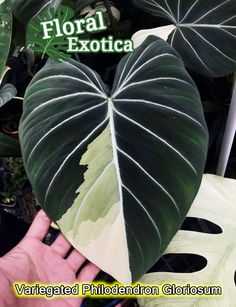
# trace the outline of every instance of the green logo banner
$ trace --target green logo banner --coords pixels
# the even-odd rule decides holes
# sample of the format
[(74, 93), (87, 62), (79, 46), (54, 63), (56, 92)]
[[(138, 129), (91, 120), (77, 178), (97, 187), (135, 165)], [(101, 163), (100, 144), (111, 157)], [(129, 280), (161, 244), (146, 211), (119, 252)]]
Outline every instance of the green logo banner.
[(102, 11), (97, 11), (94, 16), (88, 17), (89, 18), (74, 19), (75, 13), (72, 9), (61, 4), (56, 11), (52, 8), (45, 9), (29, 22), (27, 30), (27, 45), (30, 45), (36, 53), (42, 53), (44, 58), (45, 53), (51, 58), (55, 60), (67, 60), (71, 57), (72, 53), (97, 53), (101, 52), (106, 53), (128, 53), (133, 51), (134, 49), (132, 40), (126, 40), (116, 39), (111, 35), (98, 39), (89, 40), (87, 39), (80, 39), (80, 36), (89, 33), (99, 33), (107, 30), (108, 28), (105, 21), (104, 15)]

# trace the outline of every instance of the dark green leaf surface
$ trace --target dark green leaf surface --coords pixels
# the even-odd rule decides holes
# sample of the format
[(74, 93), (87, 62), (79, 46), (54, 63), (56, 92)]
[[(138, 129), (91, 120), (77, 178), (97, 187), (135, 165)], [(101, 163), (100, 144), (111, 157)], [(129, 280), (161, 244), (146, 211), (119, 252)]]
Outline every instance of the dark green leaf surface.
[(212, 0), (208, 1), (204, 0), (133, 0), (136, 5), (146, 11), (155, 16), (163, 17), (173, 23), (176, 27), (168, 38), (168, 42), (176, 49), (183, 58), (185, 63), (188, 68), (200, 74), (212, 77), (216, 77), (223, 76), (236, 71), (236, 0)]
[(6, 135), (2, 133), (0, 133), (0, 157), (20, 157), (21, 155), (20, 145), (19, 140), (16, 139), (12, 137)]
[(18, 21), (26, 27), (28, 22), (40, 12), (41, 10), (46, 8), (50, 6), (54, 2), (51, 0), (14, 0), (13, 9), (14, 16), (16, 17)]
[(196, 87), (186, 71), (180, 57), (167, 43), (154, 37), (149, 37), (135, 52), (124, 57), (118, 66), (112, 90), (107, 88), (97, 73), (80, 63), (73, 61), (57, 63), (50, 61), (35, 77), (27, 90), (24, 103), (24, 111), (20, 126), (20, 137), (25, 166), (38, 200), (46, 212), (60, 227), (64, 234), (80, 252), (102, 269), (124, 283), (138, 280), (159, 258), (182, 223), (198, 191), (202, 176), (206, 157), (208, 136), (199, 95)]

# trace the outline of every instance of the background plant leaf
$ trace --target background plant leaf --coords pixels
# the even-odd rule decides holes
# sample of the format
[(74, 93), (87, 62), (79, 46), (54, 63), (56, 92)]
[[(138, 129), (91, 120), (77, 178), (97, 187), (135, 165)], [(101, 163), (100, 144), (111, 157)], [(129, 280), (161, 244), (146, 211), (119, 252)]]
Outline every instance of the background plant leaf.
[(20, 125), (20, 138), (25, 167), (39, 202), (51, 218), (57, 223), (68, 240), (91, 261), (118, 280), (125, 283), (138, 280), (158, 259), (180, 227), (198, 191), (204, 168), (207, 150), (208, 135), (198, 90), (185, 69), (181, 58), (169, 44), (155, 37), (149, 37), (142, 46), (123, 58), (117, 68), (112, 90), (105, 85), (98, 74), (86, 66), (76, 61), (58, 62), (49, 61), (45, 67), (36, 75), (25, 93), (24, 110)]
[(56, 31), (55, 26), (50, 34), (51, 38), (47, 39), (43, 39), (44, 35), (42, 26), (39, 24), (43, 21), (48, 21), (53, 19), (58, 18), (62, 26), (66, 21), (70, 21), (74, 16), (73, 10), (66, 6), (60, 5), (55, 13), (54, 8), (44, 10), (39, 14), (35, 18), (29, 22), (27, 29), (27, 44), (32, 45), (35, 52), (38, 53), (47, 54), (51, 58), (57, 60), (61, 59), (62, 60), (68, 60), (71, 56), (70, 54), (66, 53), (68, 48), (68, 42), (66, 36), (56, 37)]
[[(168, 41), (179, 53), (183, 58), (185, 63), (188, 68), (200, 74), (212, 77), (216, 77), (223, 76), (236, 71), (236, 0), (229, 0), (225, 1), (221, 0), (208, 1), (202, 0), (184, 0), (180, 1), (174, 0), (133, 0), (137, 6), (155, 16), (163, 17), (176, 26), (169, 36)], [(158, 34), (160, 30), (156, 28)]]
[(6, 0), (0, 4), (0, 81), (4, 71), (10, 49), (12, 34), (12, 14), (11, 9), (12, 1), (8, 0)]
[(38, 1), (32, 0), (14, 0), (13, 7), (13, 11), (14, 15), (19, 22), (26, 28), (28, 23), (32, 18), (37, 16), (42, 10), (52, 7), (52, 6), (55, 1), (51, 0), (36, 0)]
[(11, 100), (14, 96), (16, 96), (17, 93), (17, 89), (11, 84), (6, 84), (0, 88), (0, 107), (1, 107)]
[(161, 306), (165, 307), (200, 306), (198, 307), (208, 306), (223, 307), (221, 306), (234, 307), (235, 305), (236, 290), (235, 283), (235, 269), (236, 247), (235, 237), (236, 235), (236, 181), (212, 175), (205, 175), (198, 195), (187, 217), (204, 219), (213, 223), (222, 229), (222, 233), (214, 234), (182, 230), (178, 232), (165, 252), (166, 255), (169, 254), (177, 255), (182, 254), (191, 254), (203, 256), (207, 261), (207, 266), (203, 269), (197, 272), (191, 273), (170, 273), (163, 272), (146, 274), (141, 281), (150, 284), (163, 284), (171, 282), (180, 285), (192, 284), (193, 285), (219, 285), (223, 287), (224, 296), (215, 298), (206, 296), (201, 298), (197, 297), (182, 297), (170, 298), (164, 297), (156, 299), (140, 299), (139, 303), (141, 307)]
[(95, 1), (93, 0), (76, 0), (75, 3), (75, 5), (76, 11), (80, 11), (86, 7), (93, 4)]

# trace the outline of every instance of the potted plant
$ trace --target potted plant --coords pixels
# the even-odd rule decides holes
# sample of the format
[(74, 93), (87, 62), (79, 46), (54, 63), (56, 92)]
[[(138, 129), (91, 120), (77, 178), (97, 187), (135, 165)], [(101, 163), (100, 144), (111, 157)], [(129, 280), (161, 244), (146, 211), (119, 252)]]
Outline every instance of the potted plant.
[[(97, 41), (107, 35), (118, 41), (133, 38), (134, 50), (128, 53), (89, 53), (67, 52), (66, 43), (70, 35), (61, 34), (50, 28), (51, 37), (43, 40), (43, 30), (39, 22), (43, 20), (50, 25), (52, 17), (64, 29), (81, 16), (87, 16), (92, 25), (92, 17), (96, 11), (96, 1), (26, 1), (20, 0), (11, 2), (6, 0), (2, 12), (12, 23), (21, 23), (26, 42), (20, 42), (20, 48), (26, 56), (28, 66), (32, 68), (35, 58), (41, 57), (43, 62), (34, 70), (33, 79), (25, 83), (23, 109), (19, 127), (19, 137), (24, 165), (38, 202), (52, 220), (58, 225), (65, 236), (83, 255), (117, 280), (124, 283), (136, 282), (156, 264), (180, 229), (198, 193), (203, 179), (203, 191), (209, 198), (208, 190), (226, 189), (224, 180), (202, 176), (207, 171), (215, 172), (219, 149), (213, 159), (211, 151), (221, 146), (227, 114), (232, 96), (233, 80), (232, 76), (236, 69), (235, 47), (235, 17), (236, 5), (234, 0), (224, 1), (204, 2), (192, 0), (180, 1), (144, 0), (103, 2), (108, 20), (105, 33), (87, 33), (78, 37), (85, 42)], [(12, 56), (9, 46), (17, 47), (11, 39), (10, 22), (3, 31), (5, 44), (1, 54), (0, 72)], [(213, 223), (215, 219), (201, 208), (196, 213), (194, 205), (193, 212), (200, 218), (208, 217)], [(111, 8), (116, 7), (122, 15), (114, 19)], [(233, 230), (225, 220), (221, 228)], [(232, 189), (236, 183), (229, 183)]]

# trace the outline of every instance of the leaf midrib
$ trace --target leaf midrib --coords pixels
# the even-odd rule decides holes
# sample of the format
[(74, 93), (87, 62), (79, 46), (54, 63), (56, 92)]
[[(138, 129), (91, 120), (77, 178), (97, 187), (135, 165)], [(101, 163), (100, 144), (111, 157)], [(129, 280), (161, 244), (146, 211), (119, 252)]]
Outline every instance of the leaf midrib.
[(118, 148), (116, 139), (116, 135), (114, 119), (113, 102), (112, 98), (110, 97), (107, 98), (108, 102), (108, 113), (110, 125), (111, 141), (113, 156), (113, 160), (116, 171), (118, 183), (121, 206), (122, 207), (123, 207), (122, 202), (123, 202), (122, 191), (122, 183), (120, 171), (118, 155)]
[(194, 27), (211, 28), (221, 28), (236, 29), (236, 26), (232, 26), (221, 24), (203, 24), (187, 23), (176, 23), (176, 27), (179, 28), (177, 27), (181, 28), (188, 27), (192, 28)]

